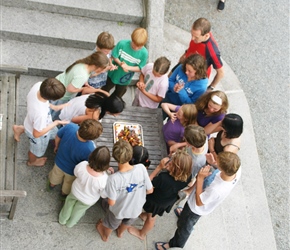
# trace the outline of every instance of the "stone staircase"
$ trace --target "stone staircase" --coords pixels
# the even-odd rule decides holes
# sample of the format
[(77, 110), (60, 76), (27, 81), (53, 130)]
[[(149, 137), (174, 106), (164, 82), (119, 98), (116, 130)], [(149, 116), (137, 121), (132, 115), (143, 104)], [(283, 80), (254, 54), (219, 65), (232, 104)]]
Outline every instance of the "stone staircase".
[(37, 1), (31, 0), (26, 1), (18, 0), (1, 0), (2, 28), (1, 34), (2, 52), (2, 64), (20, 65), (28, 68), (28, 75), (38, 75), (47, 77), (56, 75), (64, 70), (68, 66), (76, 60), (85, 57), (90, 54), (95, 47), (95, 42), (98, 35), (103, 31), (107, 31), (113, 34), (116, 42), (122, 39), (129, 39), (132, 31), (142, 23), (145, 15), (142, 0), (132, 0), (126, 1), (126, 6), (122, 4), (117, 0), (100, 1), (88, 0), (84, 1), (44, 0)]

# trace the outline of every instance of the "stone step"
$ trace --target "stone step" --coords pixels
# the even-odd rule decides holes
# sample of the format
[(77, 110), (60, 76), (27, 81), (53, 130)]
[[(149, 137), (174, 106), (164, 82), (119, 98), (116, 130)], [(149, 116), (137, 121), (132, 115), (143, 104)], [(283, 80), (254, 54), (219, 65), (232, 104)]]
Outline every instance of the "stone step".
[(12, 7), (2, 6), (2, 24), (1, 35), (2, 39), (7, 39), (16, 40), (24, 42), (31, 42), (66, 47), (86, 49), (90, 50), (94, 49), (98, 34), (104, 31), (110, 32), (114, 37), (116, 42), (122, 39), (130, 39), (131, 33), (138, 25), (131, 23), (127, 23), (124, 25), (115, 21), (111, 21), (101, 20), (77, 16), (59, 14), (42, 11)]
[(143, 21), (144, 13), (143, 0), (126, 0), (125, 4), (123, 1), (115, 0), (85, 0), (87, 1), (69, 0), (71, 1), (64, 0), (1, 0), (1, 5), (21, 8), (24, 9), (30, 9), (39, 11), (43, 11), (62, 14), (75, 16), (86, 17), (94, 19), (99, 19), (113, 21), (118, 22), (139, 24)]

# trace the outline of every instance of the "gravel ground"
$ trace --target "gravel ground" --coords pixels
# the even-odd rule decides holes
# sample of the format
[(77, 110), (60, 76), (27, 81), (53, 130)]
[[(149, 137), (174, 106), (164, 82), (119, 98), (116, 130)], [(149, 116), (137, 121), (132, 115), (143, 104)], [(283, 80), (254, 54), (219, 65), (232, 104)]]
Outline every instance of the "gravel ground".
[(276, 239), (277, 249), (282, 250), (290, 249), (289, 214), (289, 108), (289, 1), (283, 0), (227, 1), (224, 12), (216, 12), (217, 0), (166, 0), (165, 21), (189, 31), (194, 20), (200, 17), (204, 17), (211, 21), (213, 33), (219, 45), (223, 59), (228, 63), (236, 74), (241, 83), (249, 104), (253, 121), (259, 157)]

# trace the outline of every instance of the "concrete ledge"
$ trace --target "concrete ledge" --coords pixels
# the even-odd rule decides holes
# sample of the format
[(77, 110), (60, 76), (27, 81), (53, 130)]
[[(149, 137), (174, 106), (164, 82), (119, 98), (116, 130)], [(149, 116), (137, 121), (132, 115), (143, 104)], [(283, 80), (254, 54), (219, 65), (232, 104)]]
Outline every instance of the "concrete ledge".
[(123, 1), (120, 5), (120, 0), (88, 0), (84, 1), (72, 0), (69, 1), (63, 0), (2, 0), (1, 5), (14, 7), (23, 8), (56, 13), (76, 16), (85, 17), (96, 19), (100, 19), (119, 22), (139, 24), (141, 23), (144, 17), (143, 12), (142, 0), (127, 0), (125, 5)]

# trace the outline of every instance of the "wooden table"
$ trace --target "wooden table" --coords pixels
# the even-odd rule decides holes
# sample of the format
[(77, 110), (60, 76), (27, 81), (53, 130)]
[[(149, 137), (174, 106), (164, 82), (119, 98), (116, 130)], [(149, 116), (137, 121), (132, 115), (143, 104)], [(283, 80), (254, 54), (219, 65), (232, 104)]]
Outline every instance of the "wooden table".
[[(148, 150), (151, 163), (149, 170), (155, 169), (158, 164), (163, 157), (167, 156), (166, 146), (163, 135), (162, 130), (163, 123), (162, 116), (162, 112), (161, 108), (153, 109), (138, 107), (134, 107), (130, 106), (126, 107), (122, 113), (116, 117), (107, 114), (102, 120), (102, 124), (104, 129), (102, 134), (96, 141), (96, 146), (107, 146), (112, 153), (113, 142), (114, 144), (113, 125), (114, 122), (120, 122), (139, 123), (143, 128), (143, 133), (144, 145)], [(111, 159), (111, 167), (117, 167), (117, 164), (113, 157)]]

